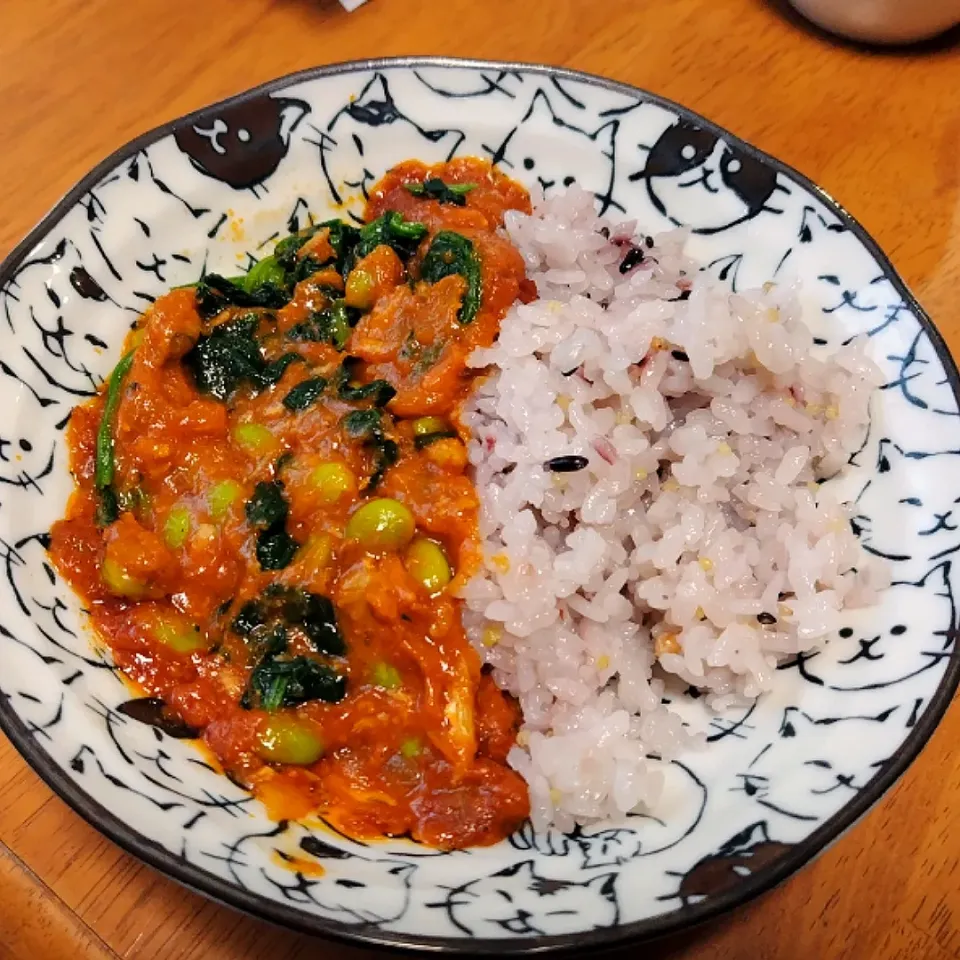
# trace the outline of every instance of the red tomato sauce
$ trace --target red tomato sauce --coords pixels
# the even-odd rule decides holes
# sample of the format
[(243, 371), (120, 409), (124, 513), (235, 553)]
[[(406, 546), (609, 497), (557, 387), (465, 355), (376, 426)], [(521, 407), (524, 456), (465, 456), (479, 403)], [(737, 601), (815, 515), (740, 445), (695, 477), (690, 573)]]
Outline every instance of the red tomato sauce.
[[(431, 167), (412, 160), (393, 168), (374, 188), (365, 213), (367, 225), (396, 212), (422, 236), (380, 243), (346, 230), (359, 252), (348, 258), (337, 226), (319, 226), (297, 237), (281, 281), (240, 295), (226, 280), (226, 303), (216, 300), (215, 280), (165, 294), (141, 317), (126, 346), (134, 352), (110, 419), (105, 392), (74, 410), (67, 432), (76, 490), (52, 534), (51, 559), (91, 610), (92, 624), (127, 678), (195, 730), (231, 777), (260, 796), (276, 818), (316, 815), (360, 839), (403, 835), (444, 849), (497, 842), (528, 815), (527, 786), (505, 762), (520, 720), (517, 706), (483, 672), (462, 628), (456, 591), (476, 567), (478, 505), (456, 412), (476, 379), (466, 360), (473, 347), (491, 344), (511, 303), (535, 297), (518, 252), (497, 231), (507, 210), (530, 210), (527, 191), (483, 161), (466, 158)], [(360, 508), (388, 500), (408, 523), (392, 539), (352, 519)], [(431, 244), (451, 231), (467, 242), (479, 275)], [(479, 294), (479, 306), (466, 323), (471, 292)]]

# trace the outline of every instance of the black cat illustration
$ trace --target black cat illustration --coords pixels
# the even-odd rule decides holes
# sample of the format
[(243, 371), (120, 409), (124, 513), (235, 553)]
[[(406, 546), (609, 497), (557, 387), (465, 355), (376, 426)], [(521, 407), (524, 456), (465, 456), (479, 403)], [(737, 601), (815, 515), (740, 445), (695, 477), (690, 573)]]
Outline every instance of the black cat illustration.
[(707, 235), (718, 233), (750, 220), (764, 211), (779, 213), (784, 211), (768, 204), (778, 190), (786, 192), (773, 168), (722, 140), (713, 132), (702, 128), (691, 121), (681, 118), (665, 130), (650, 149), (643, 169), (630, 175), (629, 180), (644, 182), (651, 201), (658, 211), (678, 226), (689, 226), (695, 233)]
[(685, 907), (709, 897), (716, 897), (735, 887), (762, 869), (790, 852), (791, 845), (772, 839), (766, 821), (758, 821), (739, 832), (723, 844), (716, 852), (701, 859), (684, 875), (672, 874), (681, 878), (677, 892), (671, 896), (661, 897), (662, 900), (679, 899)]
[(174, 135), (178, 148), (184, 152), (199, 171), (238, 190), (252, 188), (262, 183), (274, 173), (288, 152), (292, 132), (311, 108), (302, 100), (260, 96), (225, 106), (190, 125), (178, 127)]

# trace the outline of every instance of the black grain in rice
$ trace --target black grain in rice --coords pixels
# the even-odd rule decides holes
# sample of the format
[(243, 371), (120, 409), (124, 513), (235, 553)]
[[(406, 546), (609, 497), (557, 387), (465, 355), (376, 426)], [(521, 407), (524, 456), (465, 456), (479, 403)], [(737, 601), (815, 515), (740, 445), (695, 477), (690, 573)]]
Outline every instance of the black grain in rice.
[(544, 467), (547, 471), (561, 473), (576, 472), (585, 468), (589, 462), (587, 457), (576, 455), (567, 455), (555, 457), (545, 462)]
[(642, 249), (635, 247), (631, 247), (620, 264), (619, 271), (621, 274), (625, 274), (635, 267), (643, 263), (644, 259), (644, 253)]

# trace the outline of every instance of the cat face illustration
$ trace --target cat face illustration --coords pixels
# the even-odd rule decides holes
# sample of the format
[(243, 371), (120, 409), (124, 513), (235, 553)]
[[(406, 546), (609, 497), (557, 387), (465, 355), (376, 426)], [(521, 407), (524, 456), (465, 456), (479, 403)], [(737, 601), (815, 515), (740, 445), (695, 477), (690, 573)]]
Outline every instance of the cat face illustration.
[(882, 594), (881, 607), (862, 612), (858, 626), (845, 626), (823, 649), (810, 654), (803, 654), (780, 665), (781, 670), (797, 670), (806, 682), (832, 691), (851, 692), (900, 687), (942, 665), (954, 653), (957, 629), (956, 612), (951, 581), (951, 561), (945, 561), (916, 581), (895, 582)]
[(511, 845), (520, 850), (533, 850), (545, 857), (572, 857), (579, 861), (577, 869), (614, 868), (639, 857), (651, 856), (673, 847), (687, 836), (700, 820), (706, 803), (707, 788), (686, 765), (674, 760), (658, 767), (663, 776), (663, 789), (659, 800), (652, 810), (639, 814), (628, 815), (626, 826), (597, 824), (576, 828), (568, 835), (551, 828), (537, 833), (528, 820), (510, 839)]
[(461, 130), (430, 128), (402, 110), (394, 98), (387, 77), (378, 73), (368, 82), (359, 95), (343, 106), (334, 116), (324, 131), (312, 128), (319, 139), (310, 141), (319, 149), (322, 169), (332, 198), (338, 204), (367, 198), (369, 188), (383, 172), (395, 164), (410, 157), (417, 157), (427, 162), (450, 160), (465, 138)]
[(771, 839), (766, 821), (760, 821), (745, 828), (726, 842), (714, 853), (698, 861), (687, 873), (682, 875), (677, 893), (673, 895), (681, 900), (684, 905), (696, 903), (709, 896), (715, 896), (737, 885), (767, 865), (775, 861), (790, 851), (790, 845)]
[(885, 329), (905, 308), (902, 297), (854, 232), (834, 214), (824, 208), (808, 203), (790, 214), (799, 218), (794, 228), (793, 241), (781, 260), (777, 274), (791, 280), (796, 277), (802, 278), (799, 296), (815, 326), (814, 332), (828, 342), (838, 343), (858, 334), (873, 336)]
[(326, 913), (345, 923), (380, 925), (398, 920), (409, 909), (411, 882), (418, 865), (395, 860), (375, 859), (334, 846), (309, 833), (300, 840), (300, 850), (321, 863), (324, 869), (323, 880), (315, 881), (288, 869), (270, 870), (266, 878), (283, 891), (287, 898), (302, 903), (314, 903)]
[(575, 183), (596, 196), (601, 214), (605, 214), (613, 203), (612, 195), (614, 172), (615, 142), (619, 123), (611, 119), (592, 131), (580, 126), (581, 118), (570, 112), (561, 112), (556, 103), (544, 90), (538, 90), (520, 123), (515, 127), (496, 145), (485, 145), (493, 162), (502, 165), (505, 170), (526, 183), (537, 184), (547, 196), (570, 187)]
[[(111, 176), (93, 188), (81, 203), (86, 211), (88, 235), (81, 241), (83, 272), (70, 271), (70, 288), (75, 294), (103, 304), (103, 311), (98, 313), (98, 323), (120, 322), (125, 326), (173, 286), (196, 281), (202, 272), (204, 249), (189, 250), (172, 245), (170, 237), (204, 234), (213, 239), (228, 218), (221, 206), (196, 205), (170, 185), (183, 183), (183, 177), (170, 177), (171, 166), (161, 143), (126, 160)], [(210, 202), (211, 189), (233, 196), (232, 188), (208, 186), (203, 193), (204, 203)], [(111, 314), (110, 306), (123, 308)]]
[[(12, 487), (42, 492), (47, 478), (53, 473), (55, 458), (55, 445), (51, 442), (42, 442), (35, 436), (31, 439), (29, 435), (17, 436), (10, 435), (10, 439), (0, 436), (0, 487)], [(7, 365), (3, 363), (0, 368)]]
[(857, 499), (853, 524), (866, 550), (895, 564), (893, 575), (896, 580), (915, 579), (960, 550), (960, 450), (933, 454), (905, 450), (888, 439), (881, 439), (878, 446), (875, 474), (865, 486)]
[[(23, 383), (33, 402), (58, 421), (63, 419), (74, 402), (95, 392), (100, 382), (99, 372), (104, 366), (103, 352), (107, 347), (106, 336), (126, 330), (129, 320), (109, 297), (87, 266), (78, 246), (71, 240), (63, 239), (50, 250), (24, 262), (11, 280), (0, 292), (0, 312), (10, 329), (16, 332), (16, 345), (8, 348), (0, 360), (0, 372)], [(21, 437), (9, 435), (0, 440), (0, 477), (34, 473), (41, 446), (26, 435)], [(66, 318), (84, 300), (97, 305), (97, 324), (82, 332), (72, 329)], [(104, 331), (102, 338), (95, 333), (98, 327)]]
[(310, 109), (308, 104), (299, 100), (262, 95), (220, 108), (202, 119), (176, 129), (174, 135), (177, 145), (190, 159), (194, 167), (204, 174), (239, 190), (251, 188), (262, 183), (274, 173), (289, 149), (291, 134)]
[(943, 416), (954, 417), (960, 416), (957, 399), (942, 362), (937, 354), (930, 338), (921, 328), (905, 346), (888, 357), (898, 365), (896, 374), (882, 389), (898, 392), (914, 408)]
[[(66, 584), (58, 579), (46, 553), (51, 543), (49, 533), (43, 532), (22, 536), (11, 544), (0, 540), (0, 563), (12, 591), (12, 604), (31, 620), (36, 629), (21, 637), (13, 638), (15, 642), (31, 650), (67, 685), (79, 677), (84, 665), (99, 669), (109, 669), (108, 659), (91, 649), (87, 635), (83, 630), (75, 609), (76, 601)], [(31, 523), (30, 511), (22, 510), (21, 522)]]
[(604, 874), (585, 882), (546, 878), (538, 874), (532, 861), (527, 860), (454, 889), (444, 904), (453, 923), (466, 934), (474, 937), (501, 938), (509, 935), (524, 936), (552, 936), (612, 926), (618, 922), (619, 910), (616, 888), (616, 873)]
[(901, 708), (895, 706), (873, 716), (814, 717), (797, 707), (788, 707), (784, 711), (777, 739), (766, 745), (739, 776), (742, 792), (757, 804), (778, 814), (802, 821), (815, 822), (828, 816), (866, 786), (888, 759), (890, 748), (885, 728), (905, 721), (900, 719)]
[(681, 118), (665, 130), (650, 149), (643, 169), (630, 175), (630, 181), (642, 181), (655, 208), (676, 225), (690, 227), (694, 233), (709, 235), (723, 231), (753, 218), (764, 211), (783, 212), (771, 203), (776, 192), (786, 189), (779, 185), (776, 171), (770, 166), (717, 137), (715, 133), (701, 128), (691, 121)]

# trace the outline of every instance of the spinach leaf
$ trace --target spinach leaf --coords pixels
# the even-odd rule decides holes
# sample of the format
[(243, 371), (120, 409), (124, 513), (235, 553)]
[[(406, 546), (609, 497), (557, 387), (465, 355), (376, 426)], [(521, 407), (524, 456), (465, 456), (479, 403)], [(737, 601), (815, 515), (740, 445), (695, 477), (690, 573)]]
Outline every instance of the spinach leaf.
[(293, 559), (300, 546), (298, 542), (283, 529), (271, 529), (260, 532), (257, 539), (256, 548), (256, 555), (262, 570), (277, 570), (284, 569)]
[(421, 278), (430, 283), (435, 283), (445, 277), (455, 274), (461, 275), (467, 283), (467, 287), (458, 316), (459, 322), (464, 325), (471, 323), (475, 318), (481, 303), (481, 291), (482, 285), (480, 264), (472, 242), (468, 238), (452, 231), (440, 231), (434, 237), (421, 265)]
[(382, 428), (382, 416), (380, 411), (374, 408), (354, 411), (344, 417), (341, 422), (344, 429), (351, 437), (365, 438), (364, 445), (374, 450), (374, 471), (365, 488), (366, 491), (373, 491), (379, 485), (388, 469), (396, 463), (399, 457), (399, 447), (395, 441), (384, 436)]
[(278, 242), (273, 251), (273, 255), (277, 262), (287, 271), (292, 271), (295, 267), (299, 250), (319, 231), (321, 225), (314, 225), (300, 232), (289, 235)]
[(257, 648), (262, 658), (277, 656), (286, 652), (289, 644), (289, 636), (283, 624), (277, 622), (268, 630), (262, 632), (256, 636)]
[(267, 621), (267, 612), (265, 607), (259, 600), (248, 600), (240, 609), (231, 623), (231, 630), (242, 636), (249, 636), (258, 628), (264, 625)]
[(96, 525), (101, 528), (107, 527), (118, 519), (120, 514), (120, 507), (116, 493), (111, 485), (98, 491), (95, 515)]
[(427, 228), (424, 224), (413, 221), (406, 221), (401, 212), (389, 211), (380, 217), (360, 228), (358, 241), (354, 250), (351, 265), (371, 252), (379, 246), (388, 244), (402, 260), (407, 260), (412, 255), (427, 232)]
[(378, 487), (388, 469), (396, 463), (399, 457), (399, 450), (397, 442), (379, 435), (368, 440), (366, 445), (374, 447), (374, 454), (375, 470), (364, 489), (371, 492)]
[(360, 231), (355, 227), (340, 220), (329, 220), (319, 226), (329, 228), (328, 240), (336, 255), (336, 266), (337, 272), (344, 276), (349, 272), (349, 267), (355, 259), (354, 251), (360, 239)]
[(313, 314), (309, 319), (291, 328), (287, 333), (289, 339), (313, 342), (329, 342), (339, 350), (343, 349), (358, 318), (356, 312), (347, 307), (343, 299), (338, 299), (330, 306)]
[(95, 461), (94, 482), (99, 495), (96, 517), (97, 524), (102, 527), (107, 526), (118, 518), (120, 507), (116, 493), (112, 486), (115, 474), (115, 448), (114, 425), (122, 396), (122, 389), (134, 358), (134, 351), (130, 351), (118, 363), (109, 377), (103, 411), (95, 442)]
[(324, 262), (313, 256), (308, 255), (299, 260), (295, 268), (292, 273), (292, 280), (294, 284), (298, 283), (314, 275), (326, 267), (329, 261)]
[(272, 712), (282, 707), (288, 707), (315, 700), (335, 703), (343, 699), (346, 693), (346, 678), (336, 673), (333, 669), (303, 656), (298, 656), (288, 660), (265, 658), (253, 671), (245, 698), (247, 707), (256, 699), (262, 709)]
[(226, 401), (242, 382), (249, 382), (259, 385), (265, 365), (255, 334), (259, 325), (259, 319), (255, 314), (225, 322), (214, 327), (210, 334), (200, 337), (196, 345), (185, 355), (183, 362), (192, 373), (198, 390), (203, 393), (207, 393), (222, 401)]
[(354, 372), (360, 361), (357, 357), (348, 356), (343, 360), (334, 377), (333, 382), (341, 399), (351, 402), (372, 398), (376, 407), (384, 407), (396, 394), (396, 390), (386, 380), (377, 379), (365, 384), (356, 384), (352, 383)]
[(287, 353), (268, 363), (264, 366), (263, 371), (259, 378), (260, 385), (265, 386), (274, 385), (279, 382), (287, 368), (294, 362), (302, 362), (303, 358), (299, 354), (293, 353)]
[(433, 177), (425, 180), (421, 183), (410, 183), (404, 185), (405, 189), (414, 196), (435, 200), (441, 204), (464, 206), (466, 202), (466, 194), (477, 187), (475, 183), (453, 184), (448, 184), (441, 179)]
[(328, 597), (307, 591), (302, 588), (276, 584), (268, 587), (264, 594), (268, 603), (274, 604), (287, 624), (301, 628), (318, 652), (330, 655), (342, 655), (345, 651), (345, 643), (338, 626), (333, 603)]
[(300, 382), (289, 391), (282, 401), (284, 407), (291, 411), (301, 411), (306, 409), (319, 399), (327, 385), (327, 380), (322, 377), (313, 377)]
[(355, 410), (342, 419), (342, 426), (348, 435), (355, 438), (370, 436), (379, 433), (381, 429), (381, 413), (378, 409)]
[(267, 482), (261, 481), (256, 484), (251, 499), (246, 503), (245, 511), (248, 522), (257, 529), (264, 530), (285, 523), (288, 513), (288, 506), (283, 494), (283, 486), (278, 482)]
[(340, 398), (352, 402), (372, 398), (376, 407), (384, 407), (396, 394), (395, 388), (384, 379), (377, 379), (365, 384), (359, 385), (352, 385), (348, 382), (342, 382), (337, 390)]
[(252, 496), (245, 509), (248, 522), (258, 531), (255, 552), (262, 570), (277, 570), (285, 568), (293, 559), (300, 545), (285, 529), (288, 512), (288, 506), (284, 497), (281, 483), (260, 481), (256, 486)]
[[(278, 308), (283, 307), (289, 301), (292, 291), (285, 277), (281, 283), (276, 261), (258, 271), (256, 269), (272, 257), (258, 263), (250, 273), (241, 278), (229, 279), (217, 274), (207, 274), (195, 285), (198, 310), (202, 319), (212, 319), (228, 306)], [(247, 288), (248, 278), (252, 275), (259, 285)]]
[(249, 384), (256, 392), (277, 383), (291, 364), (303, 360), (297, 353), (287, 353), (268, 363), (264, 358), (260, 344), (256, 337), (261, 318), (254, 313), (216, 325), (208, 335), (201, 336), (196, 344), (183, 358), (184, 365), (191, 371), (198, 390), (225, 402), (241, 384)]
[(344, 640), (338, 626), (334, 605), (327, 597), (307, 591), (300, 587), (291, 587), (280, 584), (272, 584), (265, 589), (261, 599), (249, 601), (242, 606), (232, 623), (232, 629), (242, 636), (254, 638), (263, 634), (265, 626), (269, 623), (302, 630), (318, 653), (336, 656), (342, 655), (346, 649)]
[(414, 438), (414, 445), (417, 450), (421, 450), (442, 439), (456, 438), (458, 435), (456, 431), (452, 430), (442, 430), (426, 434), (419, 435)]
[(350, 335), (351, 330), (358, 320), (352, 316), (344, 300), (339, 300), (326, 310), (327, 339), (339, 350), (343, 350)]
[(287, 283), (286, 271), (275, 256), (268, 256), (254, 263), (248, 272), (237, 280), (232, 281), (240, 286), (250, 295), (256, 295), (262, 288), (285, 288)]
[[(337, 271), (342, 274), (346, 272), (344, 268), (348, 261), (352, 259), (353, 250), (359, 240), (359, 231), (351, 225), (335, 219), (313, 225), (300, 233), (294, 234), (280, 241), (274, 251), (274, 256), (289, 271), (294, 271), (297, 266), (297, 255), (304, 245), (316, 235), (320, 230), (325, 228), (329, 231), (328, 240), (335, 254)], [(322, 263), (315, 258), (305, 257), (313, 260), (319, 267), (328, 266), (330, 261)]]

